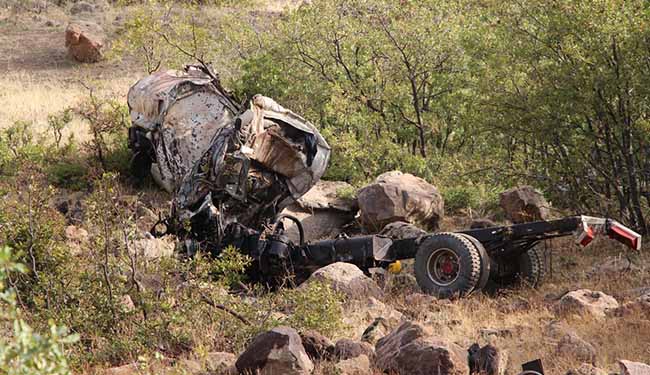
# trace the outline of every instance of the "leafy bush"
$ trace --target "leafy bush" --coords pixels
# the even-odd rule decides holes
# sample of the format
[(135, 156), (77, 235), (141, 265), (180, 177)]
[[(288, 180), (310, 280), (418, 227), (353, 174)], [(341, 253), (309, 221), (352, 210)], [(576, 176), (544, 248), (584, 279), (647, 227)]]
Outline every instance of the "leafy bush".
[(49, 322), (49, 334), (40, 334), (35, 332), (21, 317), (16, 305), (15, 291), (8, 288), (6, 284), (9, 279), (9, 273), (17, 274), (25, 272), (26, 268), (13, 260), (10, 248), (3, 246), (0, 250), (0, 304), (3, 308), (0, 318), (11, 320), (13, 327), (12, 335), (8, 338), (4, 336), (0, 341), (0, 367), (9, 375), (36, 375), (41, 374), (68, 375), (70, 372), (64, 349), (64, 346), (74, 343), (78, 340), (78, 336), (68, 334), (67, 328)]
[(89, 181), (89, 171), (88, 167), (83, 160), (72, 160), (62, 160), (51, 163), (47, 168), (48, 179), (54, 186), (76, 190), (87, 190), (91, 185), (91, 181)]

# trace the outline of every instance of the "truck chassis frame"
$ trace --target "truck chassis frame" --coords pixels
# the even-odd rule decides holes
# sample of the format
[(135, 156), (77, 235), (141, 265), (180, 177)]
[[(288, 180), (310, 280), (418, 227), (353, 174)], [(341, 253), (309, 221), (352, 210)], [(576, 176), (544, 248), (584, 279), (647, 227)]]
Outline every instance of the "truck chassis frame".
[[(276, 219), (272, 229), (264, 232), (255, 231), (236, 223), (229, 226), (221, 248), (232, 244), (252, 257), (254, 261), (250, 273), (253, 279), (271, 283), (289, 275), (295, 275), (300, 279), (306, 277), (318, 268), (337, 262), (353, 263), (366, 272), (375, 267), (396, 271), (400, 269), (402, 260), (415, 259), (415, 275), (418, 283), (424, 292), (445, 298), (465, 295), (484, 289), (490, 281), (523, 279), (535, 287), (542, 283), (546, 272), (546, 262), (537, 245), (544, 240), (574, 235), (579, 245), (586, 246), (598, 235), (605, 235), (639, 251), (641, 244), (641, 236), (612, 219), (598, 218), (586, 216), (573, 216), (560, 219), (465, 230), (456, 232), (434, 233), (412, 238), (394, 239), (378, 235), (368, 235), (349, 238), (344, 236), (334, 239), (304, 243), (300, 221), (288, 215), (281, 215)], [(300, 242), (296, 245), (286, 237), (283, 222), (284, 218), (295, 222), (301, 234)]]

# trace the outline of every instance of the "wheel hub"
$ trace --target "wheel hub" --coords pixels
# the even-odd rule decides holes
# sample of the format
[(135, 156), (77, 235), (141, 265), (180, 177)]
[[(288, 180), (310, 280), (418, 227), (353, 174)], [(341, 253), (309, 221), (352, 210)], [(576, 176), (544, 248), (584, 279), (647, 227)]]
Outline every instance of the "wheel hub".
[(451, 284), (458, 278), (460, 269), (460, 262), (459, 257), (450, 249), (446, 248), (442, 248), (434, 251), (429, 257), (427, 267), (429, 278), (435, 283), (441, 286), (446, 286)]

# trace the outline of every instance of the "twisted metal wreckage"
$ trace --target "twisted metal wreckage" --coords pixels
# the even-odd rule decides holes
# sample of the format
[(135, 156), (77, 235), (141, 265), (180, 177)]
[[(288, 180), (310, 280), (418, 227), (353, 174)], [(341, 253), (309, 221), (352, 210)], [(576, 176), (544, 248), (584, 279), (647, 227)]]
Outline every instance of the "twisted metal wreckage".
[[(189, 66), (182, 72), (171, 71), (154, 73), (138, 82), (129, 90), (128, 101), (133, 125), (128, 135), (134, 155), (132, 168), (139, 177), (150, 173), (161, 186), (174, 194), (171, 214), (165, 222), (166, 232), (173, 232), (183, 239), (185, 248), (191, 252), (200, 247), (217, 253), (226, 246), (233, 245), (254, 259), (249, 274), (253, 279), (270, 283), (290, 273), (302, 279), (318, 268), (339, 261), (353, 263), (365, 271), (377, 266), (395, 271), (400, 269), (400, 260), (415, 258), (416, 281), (424, 291), (442, 297), (465, 295), (486, 288), (491, 281), (504, 284), (523, 279), (534, 287), (542, 284), (549, 263), (538, 243), (550, 238), (576, 235), (579, 244), (586, 246), (598, 234), (606, 235), (634, 249), (641, 249), (641, 236), (612, 219), (576, 216), (555, 220), (466, 230), (453, 233), (437, 233), (397, 240), (377, 235), (368, 235), (349, 238), (343, 237), (305, 244), (300, 221), (280, 212), (308, 191), (324, 174), (331, 152), (330, 146), (311, 123), (267, 97), (257, 95), (245, 106), (239, 104), (221, 85), (216, 75), (207, 66)], [(293, 220), (301, 233), (299, 243), (292, 243), (284, 233), (283, 219)]]

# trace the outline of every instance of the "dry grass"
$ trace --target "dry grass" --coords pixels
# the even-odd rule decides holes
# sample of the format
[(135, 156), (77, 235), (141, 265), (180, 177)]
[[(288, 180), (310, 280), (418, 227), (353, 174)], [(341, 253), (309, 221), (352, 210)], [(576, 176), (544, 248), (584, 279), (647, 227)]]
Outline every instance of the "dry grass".
[[(512, 374), (521, 370), (521, 364), (541, 357), (548, 374), (564, 374), (569, 369), (577, 367), (583, 362), (569, 353), (560, 353), (557, 349), (558, 339), (549, 334), (548, 328), (551, 323), (560, 322), (576, 332), (582, 338), (594, 346), (597, 353), (597, 365), (609, 371), (618, 371), (617, 360), (625, 359), (647, 363), (650, 358), (650, 349), (648, 345), (650, 334), (650, 316), (643, 316), (642, 312), (622, 317), (599, 318), (560, 315), (556, 312), (557, 300), (565, 291), (583, 288), (602, 291), (615, 297), (622, 304), (636, 297), (632, 291), (637, 288), (650, 286), (650, 256), (644, 250), (640, 253), (630, 253), (620, 245), (605, 239), (598, 241), (586, 249), (579, 249), (569, 238), (553, 241), (553, 274), (549, 281), (538, 290), (523, 288), (505, 291), (495, 298), (480, 294), (456, 301), (440, 301), (423, 298), (415, 300), (396, 293), (390, 297), (389, 302), (408, 317), (423, 324), (430, 329), (433, 335), (458, 344), (466, 348), (474, 342), (482, 344), (492, 343), (509, 354), (509, 369)], [(631, 255), (633, 262), (641, 267), (639, 271), (605, 275), (588, 275), (589, 271), (596, 265), (602, 264), (605, 257), (614, 256), (626, 256)], [(498, 335), (485, 335), (485, 329), (503, 332)]]

